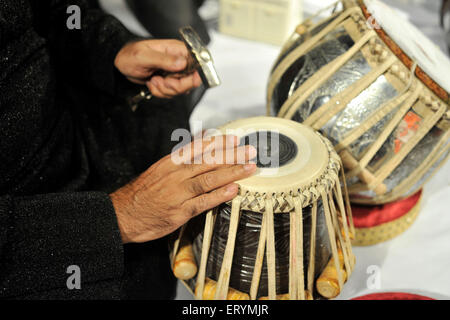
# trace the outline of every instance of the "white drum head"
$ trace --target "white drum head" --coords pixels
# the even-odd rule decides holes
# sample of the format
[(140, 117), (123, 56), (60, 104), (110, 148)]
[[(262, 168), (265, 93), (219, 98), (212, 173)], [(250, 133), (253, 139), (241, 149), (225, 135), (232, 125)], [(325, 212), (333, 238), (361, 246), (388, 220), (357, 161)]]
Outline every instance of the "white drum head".
[[(279, 118), (265, 117), (257, 117), (232, 122), (220, 128), (220, 130), (223, 134), (234, 135), (238, 136), (242, 143), (243, 138), (252, 136), (256, 133), (274, 132), (279, 135), (290, 141), (291, 145), (288, 149), (296, 148), (296, 152), (291, 154), (292, 158), (286, 163), (267, 168), (259, 167), (257, 173), (252, 177), (237, 182), (243, 190), (258, 194), (271, 193), (289, 193), (301, 188), (307, 187), (313, 183), (323, 175), (327, 168), (330, 160), (328, 149), (321, 137), (310, 128), (293, 121)], [(283, 143), (280, 138), (280, 150), (285, 149), (281, 146)], [(261, 151), (261, 141), (258, 148)]]
[(363, 0), (369, 12), (374, 17), (376, 22), (409, 57), (411, 60), (416, 61), (422, 70), (440, 86), (448, 92), (450, 92), (450, 79), (449, 75), (450, 69), (450, 59), (430, 40), (417, 28), (408, 21), (404, 19), (391, 8), (379, 0)]

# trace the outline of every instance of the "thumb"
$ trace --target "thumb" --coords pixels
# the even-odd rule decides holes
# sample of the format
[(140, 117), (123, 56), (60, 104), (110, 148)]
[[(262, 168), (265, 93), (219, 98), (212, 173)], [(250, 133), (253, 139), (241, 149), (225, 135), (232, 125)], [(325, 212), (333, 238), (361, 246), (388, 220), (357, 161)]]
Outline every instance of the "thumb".
[(147, 61), (148, 67), (153, 68), (162, 69), (166, 71), (176, 72), (181, 71), (185, 69), (187, 65), (187, 58), (180, 55), (178, 56), (160, 52), (155, 50), (151, 50), (148, 54)]

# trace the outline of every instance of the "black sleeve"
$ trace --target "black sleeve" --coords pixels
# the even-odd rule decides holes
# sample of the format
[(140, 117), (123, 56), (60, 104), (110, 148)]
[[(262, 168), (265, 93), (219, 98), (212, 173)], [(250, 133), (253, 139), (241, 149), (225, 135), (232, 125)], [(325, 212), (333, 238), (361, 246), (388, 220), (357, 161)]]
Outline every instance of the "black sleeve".
[[(66, 283), (71, 274), (67, 274), (67, 268), (74, 265), (80, 267), (81, 277), (81, 290), (87, 290), (92, 283), (113, 280), (119, 285), (123, 272), (123, 247), (112, 202), (107, 194), (99, 192), (80, 192), (39, 195), (22, 197), (0, 196), (0, 297), (12, 298), (57, 290), (64, 292), (58, 296), (70, 297), (72, 293), (80, 297), (80, 290), (69, 290)], [(103, 298), (116, 298), (104, 292)]]
[[(119, 20), (105, 13), (98, 5), (96, 0), (34, 0), (33, 10), (36, 29), (47, 39), (58, 69), (63, 70), (63, 74), (69, 81), (72, 77), (78, 80), (80, 72), (85, 81), (98, 89), (108, 93), (115, 93), (117, 79), (125, 80), (114, 66), (114, 60), (117, 54), (126, 43), (141, 39), (126, 29)], [(80, 8), (81, 24), (81, 29), (69, 29), (67, 25), (68, 18), (72, 16), (72, 12), (68, 13), (67, 8), (75, 5)]]

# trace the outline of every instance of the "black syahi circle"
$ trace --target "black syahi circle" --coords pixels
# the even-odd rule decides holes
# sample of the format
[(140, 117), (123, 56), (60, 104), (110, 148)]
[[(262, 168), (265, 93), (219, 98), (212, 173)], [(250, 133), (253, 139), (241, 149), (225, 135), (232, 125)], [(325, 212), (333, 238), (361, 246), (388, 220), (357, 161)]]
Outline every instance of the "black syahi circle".
[(298, 150), (297, 146), (293, 140), (285, 135), (272, 131), (258, 131), (241, 138), (240, 145), (251, 145), (255, 147), (258, 153), (257, 160), (257, 166), (260, 168), (276, 168), (281, 167), (289, 163), (297, 156)]

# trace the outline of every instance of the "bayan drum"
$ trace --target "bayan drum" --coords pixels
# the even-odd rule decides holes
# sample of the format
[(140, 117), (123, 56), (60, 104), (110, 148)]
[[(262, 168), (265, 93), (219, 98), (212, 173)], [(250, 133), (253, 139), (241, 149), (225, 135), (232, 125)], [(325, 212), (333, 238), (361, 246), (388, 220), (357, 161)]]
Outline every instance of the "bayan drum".
[[(174, 274), (185, 282), (197, 299), (311, 299), (320, 297), (333, 298), (338, 295), (343, 285), (353, 270), (355, 261), (351, 246), (351, 235), (353, 231), (349, 201), (346, 191), (341, 161), (329, 141), (310, 128), (293, 121), (277, 118), (259, 117), (230, 122), (220, 129), (221, 133), (239, 136), (242, 145), (253, 144), (258, 150), (257, 173), (252, 177), (238, 182), (240, 192), (230, 203), (226, 203), (191, 221), (181, 229), (179, 237), (174, 243), (171, 256)], [(263, 159), (264, 154), (274, 162)]]
[(450, 60), (417, 29), (399, 16), (390, 8), (377, 0), (345, 0), (336, 4), (332, 15), (314, 25), (309, 19), (298, 27), (283, 49), (273, 68), (268, 87), (267, 101), (268, 113), (275, 112), (279, 117), (295, 120), (322, 132), (332, 142), (340, 156), (346, 171), (348, 190), (352, 203), (375, 205), (391, 202), (414, 195), (449, 156), (450, 96)]

